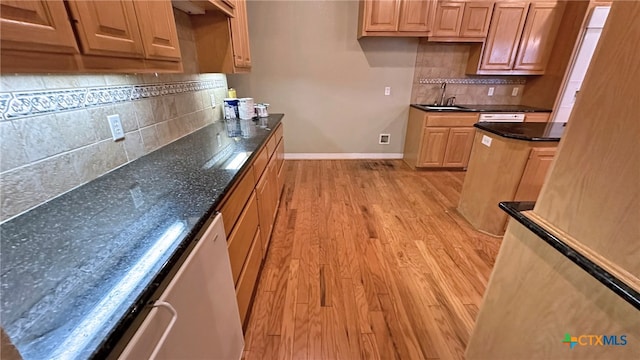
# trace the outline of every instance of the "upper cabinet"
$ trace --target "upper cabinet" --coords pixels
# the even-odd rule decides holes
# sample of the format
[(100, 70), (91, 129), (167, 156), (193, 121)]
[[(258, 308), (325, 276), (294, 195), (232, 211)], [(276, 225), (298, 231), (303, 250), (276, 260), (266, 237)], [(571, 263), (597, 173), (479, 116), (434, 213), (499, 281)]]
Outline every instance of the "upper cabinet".
[(169, 2), (159, 1), (135, 1), (134, 4), (139, 23), (139, 27), (145, 54), (147, 58), (163, 60), (179, 60), (181, 56), (174, 16), (173, 15), (173, 8)]
[(461, 41), (465, 42), (478, 41), (482, 41), (486, 38), (494, 6), (494, 2), (483, 2), (473, 1), (467, 2), (442, 1), (438, 2), (431, 41)]
[(425, 37), (431, 35), (432, 28), (436, 10), (436, 1), (424, 0), (360, 0), (358, 38), (368, 36)]
[(1, 72), (83, 72), (88, 71), (131, 72), (182, 72), (181, 58), (173, 12), (170, 0), (146, 2), (129, 0), (113, 1), (66, 1), (67, 6), (60, 0), (43, 1), (2, 1), (0, 18), (1, 58)]
[(39, 1), (4, 1), (0, 2), (0, 27), (1, 47), (2, 51), (11, 50), (25, 50), (49, 52), (74, 54), (79, 52), (63, 1), (59, 0)]
[(251, 61), (246, 0), (235, 0), (235, 16), (230, 18), (220, 11), (208, 11), (204, 14), (191, 16), (191, 22), (194, 32), (197, 51), (199, 68), (201, 72), (244, 73), (249, 72), (251, 68)]
[(103, 55), (140, 58), (145, 57), (133, 1), (72, 1), (68, 3), (71, 11), (72, 19), (76, 26), (78, 36), (83, 54), (94, 55)]
[(483, 46), (476, 46), (471, 49), (467, 70), (468, 73), (481, 74), (527, 75), (544, 74), (545, 69), (553, 46), (564, 11), (564, 3), (556, 2), (500, 2), (495, 5), (487, 39)]

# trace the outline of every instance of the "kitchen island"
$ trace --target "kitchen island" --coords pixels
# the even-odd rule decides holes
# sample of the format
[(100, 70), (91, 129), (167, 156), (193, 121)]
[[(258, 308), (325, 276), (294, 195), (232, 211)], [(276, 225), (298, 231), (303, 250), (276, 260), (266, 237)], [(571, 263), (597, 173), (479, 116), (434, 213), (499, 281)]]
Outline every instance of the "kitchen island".
[(461, 194), (458, 210), (476, 229), (498, 236), (504, 233), (508, 216), (498, 208), (498, 203), (502, 201), (535, 201), (539, 193), (554, 156), (556, 148), (564, 130), (564, 123), (504, 123), (481, 122), (475, 124), (476, 132), (466, 175)]
[(224, 199), (234, 188), (253, 161), (274, 138), (272, 129), (278, 131), (283, 114), (272, 114), (268, 119), (268, 127), (264, 130), (247, 119), (242, 137), (228, 137), (224, 122), (213, 123), (164, 147), (0, 225), (1, 266), (0, 271), (2, 328), (24, 359), (67, 358), (105, 358), (135, 321), (144, 315), (146, 306), (170, 279), (193, 248), (200, 235)]

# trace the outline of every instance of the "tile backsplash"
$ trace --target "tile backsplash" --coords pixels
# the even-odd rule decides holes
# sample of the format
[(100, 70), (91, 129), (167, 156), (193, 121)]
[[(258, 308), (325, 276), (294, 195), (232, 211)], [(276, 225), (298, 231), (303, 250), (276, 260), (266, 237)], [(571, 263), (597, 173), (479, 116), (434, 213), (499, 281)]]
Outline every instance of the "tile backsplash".
[[(471, 45), (462, 43), (437, 43), (429, 42), (425, 39), (421, 39), (419, 45), (417, 54), (411, 99), (411, 103), (434, 103), (441, 95), (440, 84), (447, 81), (446, 97), (455, 96), (457, 104), (520, 104), (521, 97), (526, 81), (526, 76), (475, 76), (465, 74), (470, 49)], [(489, 87), (494, 87), (494, 96), (488, 96)], [(518, 96), (512, 96), (513, 87), (518, 87)]]
[[(227, 87), (225, 74), (203, 74), (202, 75), (122, 76), (122, 80), (130, 84), (109, 86), (105, 77), (91, 76), (91, 86), (85, 88), (35, 89), (26, 91), (20, 88), (22, 83), (34, 83), (28, 76), (2, 76), (2, 97), (11, 97), (2, 110), (4, 115), (0, 121), (0, 173), (1, 219), (5, 220), (123, 165), (222, 118), (221, 106), (212, 107), (211, 99), (213, 95), (216, 104), (222, 104)], [(125, 133), (125, 140), (113, 142), (106, 116), (119, 114)], [(71, 85), (78, 76), (68, 76)], [(40, 76), (45, 83), (49, 76)], [(20, 89), (15, 91), (6, 91), (12, 88)]]
[[(0, 75), (0, 223), (100, 176), (222, 118), (222, 102), (226, 96), (227, 82), (225, 74), (198, 74), (194, 41), (189, 16), (176, 10), (175, 14), (185, 74), (22, 75)], [(119, 114), (125, 133), (125, 139), (113, 142), (107, 118), (111, 114)], [(218, 106), (212, 107), (212, 96)]]

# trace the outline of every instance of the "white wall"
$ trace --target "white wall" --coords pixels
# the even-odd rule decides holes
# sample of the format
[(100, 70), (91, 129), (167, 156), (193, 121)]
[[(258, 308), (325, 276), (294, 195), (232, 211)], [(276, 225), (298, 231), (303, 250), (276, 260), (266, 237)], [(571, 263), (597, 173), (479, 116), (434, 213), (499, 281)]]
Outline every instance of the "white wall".
[[(368, 38), (357, 40), (358, 1), (253, 1), (247, 3), (253, 68), (250, 74), (228, 76), (229, 85), (237, 88), (239, 97), (251, 96), (258, 102), (271, 103), (270, 112), (285, 112), (285, 149), (287, 153), (402, 153), (418, 40), (401, 38)], [(391, 133), (391, 145), (378, 145), (379, 133)], [(391, 96), (384, 96), (384, 86), (392, 86)]]

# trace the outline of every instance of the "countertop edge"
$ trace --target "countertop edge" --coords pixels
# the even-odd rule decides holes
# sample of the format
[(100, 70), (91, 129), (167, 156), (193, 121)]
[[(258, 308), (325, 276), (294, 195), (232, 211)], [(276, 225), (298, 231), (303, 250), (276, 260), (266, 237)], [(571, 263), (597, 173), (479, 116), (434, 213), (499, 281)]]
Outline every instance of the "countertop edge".
[(559, 142), (561, 138), (557, 137), (547, 137), (543, 138), (539, 137), (529, 137), (521, 135), (510, 133), (506, 133), (482, 126), (482, 123), (477, 123), (472, 126), (479, 129), (499, 136), (505, 138), (525, 141), (536, 142)]
[[(501, 110), (497, 109), (491, 110), (485, 110), (470, 108), (467, 110), (444, 110), (426, 109), (418, 104), (410, 104), (410, 107), (420, 110), (427, 113), (432, 113), (430, 112), (439, 113), (453, 113), (457, 112), (470, 113), (490, 113), (494, 112), (501, 113), (499, 112), (512, 113), (550, 113), (554, 110), (550, 109), (532, 108), (525, 110), (524, 109), (518, 110)], [(482, 105), (464, 105), (463, 103), (462, 107), (467, 107), (480, 106)]]
[[(195, 224), (192, 229), (181, 242), (168, 260), (163, 265), (161, 269), (145, 289), (131, 305), (124, 316), (112, 329), (105, 339), (91, 355), (90, 359), (98, 359), (107, 358), (123, 338), (123, 337), (137, 318), (152, 299), (154, 294), (161, 290), (163, 285), (168, 285), (168, 276), (176, 265), (181, 265), (181, 259), (186, 259), (190, 253), (189, 248), (202, 231), (204, 226), (209, 220), (213, 216), (217, 213), (216, 209), (229, 192), (246, 172), (249, 164), (251, 164), (257, 155), (258, 151), (253, 151), (246, 161), (218, 197), (213, 200), (209, 209)], [(273, 132), (281, 123), (284, 114), (271, 114), (271, 116), (278, 116), (277, 125), (271, 130), (271, 134), (263, 139), (255, 150), (262, 148), (266, 144), (268, 139), (272, 136)], [(195, 132), (203, 130), (200, 129)]]
[(635, 308), (640, 311), (640, 294), (621, 280), (592, 261), (532, 220), (521, 213), (524, 211), (532, 210), (536, 202), (500, 202), (499, 207), (509, 215), (560, 253), (581, 268), (586, 272)]

